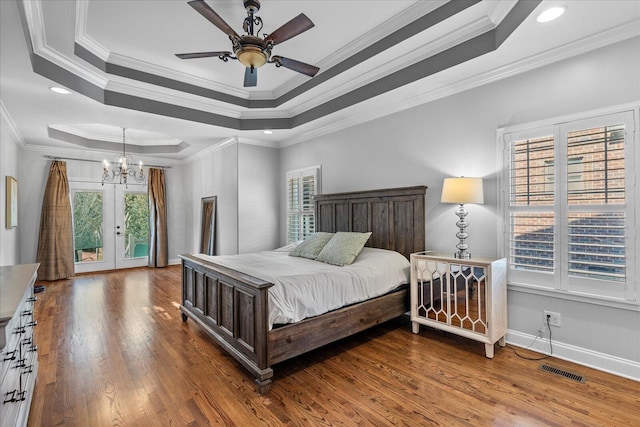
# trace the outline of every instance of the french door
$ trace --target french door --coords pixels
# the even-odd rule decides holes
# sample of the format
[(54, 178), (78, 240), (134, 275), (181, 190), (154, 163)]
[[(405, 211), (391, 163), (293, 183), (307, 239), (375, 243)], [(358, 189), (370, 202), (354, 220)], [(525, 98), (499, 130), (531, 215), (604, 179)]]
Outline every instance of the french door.
[(127, 189), (124, 185), (114, 184), (102, 185), (98, 183), (70, 182), (70, 194), (73, 212), (75, 272), (78, 273), (136, 267), (148, 265), (148, 240), (149, 224), (147, 187), (140, 185), (129, 185)]

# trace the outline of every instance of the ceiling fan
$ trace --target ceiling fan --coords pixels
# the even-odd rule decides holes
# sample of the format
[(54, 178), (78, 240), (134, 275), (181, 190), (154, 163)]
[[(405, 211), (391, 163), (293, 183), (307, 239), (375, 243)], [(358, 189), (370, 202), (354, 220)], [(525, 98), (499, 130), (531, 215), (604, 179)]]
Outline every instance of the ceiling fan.
[(217, 57), (226, 62), (230, 59), (237, 59), (246, 67), (244, 82), (244, 87), (252, 87), (257, 85), (257, 69), (266, 63), (274, 63), (276, 67), (284, 67), (312, 77), (318, 72), (319, 68), (299, 61), (275, 55), (271, 57), (271, 52), (273, 47), (306, 31), (314, 26), (313, 22), (305, 15), (301, 14), (286, 23), (271, 33), (262, 38), (257, 35), (262, 29), (263, 23), (261, 18), (254, 15), (260, 10), (260, 0), (243, 0), (244, 6), (248, 16), (244, 19), (243, 28), (247, 34), (239, 35), (203, 0), (192, 0), (187, 3), (213, 24), (229, 36), (232, 43), (233, 53), (229, 51), (220, 51), (176, 54), (180, 59), (188, 59), (210, 57)]

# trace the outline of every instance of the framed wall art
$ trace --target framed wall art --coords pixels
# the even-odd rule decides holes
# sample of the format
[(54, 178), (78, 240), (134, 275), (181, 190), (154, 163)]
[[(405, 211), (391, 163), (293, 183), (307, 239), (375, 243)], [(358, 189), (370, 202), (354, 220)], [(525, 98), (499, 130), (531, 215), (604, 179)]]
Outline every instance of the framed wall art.
[(18, 214), (17, 185), (17, 181), (14, 177), (10, 176), (6, 176), (6, 228), (9, 229), (17, 226)]

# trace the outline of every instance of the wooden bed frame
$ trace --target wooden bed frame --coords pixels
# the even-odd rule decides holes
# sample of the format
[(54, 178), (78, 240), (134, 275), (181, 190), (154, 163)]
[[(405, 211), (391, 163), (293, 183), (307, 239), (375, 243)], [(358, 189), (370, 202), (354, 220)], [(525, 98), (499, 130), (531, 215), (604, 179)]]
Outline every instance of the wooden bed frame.
[[(268, 316), (268, 290), (273, 284), (190, 255), (182, 255), (182, 302), (181, 309), (183, 322), (190, 318), (197, 323), (220, 345), (254, 375), (258, 393), (265, 395), (269, 390), (273, 375), (272, 365), (286, 360), (399, 316), (409, 311), (407, 285), (382, 296), (345, 307), (295, 323), (275, 327), (269, 331)], [(341, 231), (373, 232), (366, 246), (394, 250), (401, 253), (408, 259), (411, 253), (425, 250), (425, 199), (426, 185), (403, 188), (319, 195), (315, 197), (317, 231), (335, 232)]]

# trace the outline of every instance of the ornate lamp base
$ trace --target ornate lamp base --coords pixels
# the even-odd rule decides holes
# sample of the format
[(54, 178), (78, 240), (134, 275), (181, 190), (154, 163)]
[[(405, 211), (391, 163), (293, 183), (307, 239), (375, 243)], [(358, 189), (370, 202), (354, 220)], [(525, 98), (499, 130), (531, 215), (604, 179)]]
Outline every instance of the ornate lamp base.
[(459, 242), (456, 246), (458, 250), (454, 255), (455, 258), (462, 259), (470, 259), (471, 255), (467, 250), (468, 248), (468, 244), (466, 244), (466, 240), (470, 235), (465, 231), (469, 224), (466, 222), (465, 217), (469, 214), (464, 208), (464, 204), (459, 204), (459, 207), (455, 213), (460, 219), (455, 223), (459, 228), (459, 232), (455, 235), (459, 238)]

